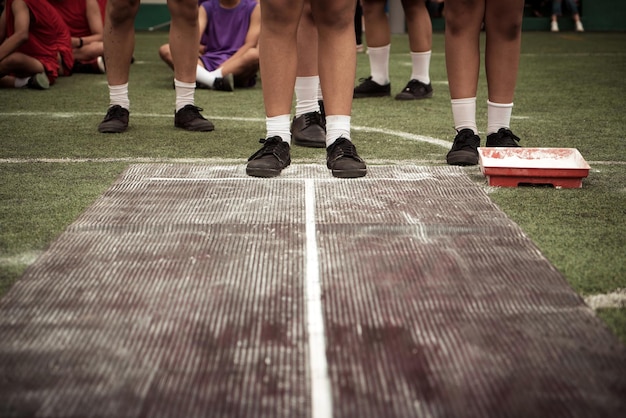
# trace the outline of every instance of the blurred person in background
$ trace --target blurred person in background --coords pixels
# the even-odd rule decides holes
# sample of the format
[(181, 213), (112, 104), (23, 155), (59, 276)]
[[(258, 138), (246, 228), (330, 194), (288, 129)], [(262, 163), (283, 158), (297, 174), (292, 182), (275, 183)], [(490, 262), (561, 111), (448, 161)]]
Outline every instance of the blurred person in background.
[(103, 18), (101, 11), (99, 0), (47, 0), (53, 5), (68, 27), (71, 36), (71, 40), (75, 62), (74, 63), (73, 72), (90, 73), (105, 73), (103, 58)]
[(74, 60), (69, 30), (57, 12), (47, 1), (37, 0), (6, 0), (0, 20), (0, 87), (11, 88), (29, 87), (37, 89), (46, 89), (55, 82), (58, 76), (63, 75), (67, 76), (71, 75)]
[[(564, 0), (575, 24), (575, 30), (578, 32), (584, 32), (584, 28), (581, 22), (576, 0)], [(551, 32), (559, 32), (558, 17), (562, 16), (562, 0), (552, 0)]]

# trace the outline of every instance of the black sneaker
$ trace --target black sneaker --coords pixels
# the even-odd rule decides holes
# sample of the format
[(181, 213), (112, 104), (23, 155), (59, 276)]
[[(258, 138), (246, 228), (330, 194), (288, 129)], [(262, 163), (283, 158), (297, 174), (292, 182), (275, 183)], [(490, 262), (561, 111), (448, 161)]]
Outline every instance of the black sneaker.
[(105, 117), (98, 127), (98, 131), (101, 133), (122, 133), (127, 129), (129, 120), (129, 111), (119, 105), (114, 105), (109, 108)]
[(415, 100), (429, 98), (433, 97), (433, 89), (430, 83), (427, 85), (415, 79), (411, 79), (408, 83), (404, 89), (399, 93), (395, 97), (396, 100)]
[(390, 83), (381, 85), (373, 81), (371, 76), (367, 78), (363, 78), (359, 79), (360, 84), (354, 88), (353, 98), (380, 97), (386, 96), (390, 96), (390, 90), (391, 92)]
[(474, 165), (478, 164), (479, 155), (478, 152), (478, 148), (480, 145), (480, 138), (470, 129), (465, 128), (459, 131), (455, 138), (452, 146), (446, 157), (447, 163), (450, 165), (459, 165), (461, 166)]
[(324, 148), (326, 145), (326, 133), (325, 122), (320, 112), (309, 112), (297, 117), (293, 119), (290, 131), (291, 131), (294, 144), (301, 146), (319, 148)]
[(27, 87), (33, 89), (44, 90), (49, 88), (49, 80), (46, 74), (42, 72), (43, 73), (38, 73), (34, 75), (29, 78), (27, 83)]
[(203, 109), (190, 104), (185, 106), (175, 113), (175, 127), (181, 128), (190, 131), (198, 131), (205, 132), (214, 130), (214, 124), (203, 117), (200, 113)]
[(283, 169), (290, 165), (291, 161), (290, 156), (290, 147), (288, 143), (282, 140), (281, 136), (274, 136), (267, 139), (263, 138), (258, 141), (263, 144), (263, 147), (249, 158), (246, 169), (246, 173), (251, 176), (258, 177), (275, 177), (279, 175)]
[(212, 89), (215, 90), (230, 92), (234, 91), (234, 79), (233, 74), (229, 74), (223, 77), (219, 77), (215, 79)]
[(487, 136), (486, 145), (488, 147), (521, 147), (518, 143), (520, 140), (520, 138), (514, 135), (509, 129), (505, 128), (500, 128), (497, 133), (493, 133)]
[(366, 175), (367, 171), (365, 162), (358, 156), (355, 146), (350, 140), (340, 137), (332, 144), (327, 149), (327, 166), (331, 171), (333, 176), (341, 178), (351, 178), (362, 177)]

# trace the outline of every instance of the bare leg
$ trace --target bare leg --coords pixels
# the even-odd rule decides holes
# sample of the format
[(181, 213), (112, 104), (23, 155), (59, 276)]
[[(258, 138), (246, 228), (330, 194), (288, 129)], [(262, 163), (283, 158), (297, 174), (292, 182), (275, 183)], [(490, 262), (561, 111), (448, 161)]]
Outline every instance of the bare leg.
[(139, 8), (140, 0), (107, 0), (103, 43), (104, 45), (104, 55), (107, 67), (107, 76), (108, 84), (112, 86), (116, 86), (128, 83), (129, 78), (130, 66), (135, 44), (135, 39), (134, 20)]

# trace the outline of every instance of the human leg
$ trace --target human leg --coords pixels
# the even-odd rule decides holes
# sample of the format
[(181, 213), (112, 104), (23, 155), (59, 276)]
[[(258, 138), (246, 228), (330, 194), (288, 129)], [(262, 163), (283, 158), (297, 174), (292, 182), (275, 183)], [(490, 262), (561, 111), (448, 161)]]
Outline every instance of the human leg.
[(457, 132), (454, 142), (446, 157), (448, 164), (455, 165), (474, 165), (478, 163), (478, 153), (477, 149), (480, 143), (475, 118), (476, 99), (480, 61), (480, 34), (485, 8), (485, 0), (446, 0), (445, 13), (445, 53), (454, 125)]
[(109, 97), (110, 101), (109, 108), (105, 117), (98, 127), (100, 133), (120, 133), (125, 131), (128, 126), (130, 104), (128, 94), (128, 84), (131, 61), (135, 43), (134, 20), (139, 7), (139, 0), (107, 0), (103, 41), (104, 51), (104, 58), (107, 64), (107, 78), (109, 89)]
[(363, 16), (365, 27), (366, 42), (368, 49), (368, 57), (370, 65), (370, 77), (362, 80), (359, 85), (354, 88), (353, 94), (353, 98), (376, 97), (390, 96), (389, 62), (391, 43), (391, 38), (389, 22), (385, 10), (386, 0), (362, 0)]
[(324, 115), (321, 114), (319, 93), (320, 85), (318, 67), (318, 34), (311, 10), (311, 0), (305, 0), (301, 19), (298, 27), (297, 42), (298, 40), (297, 52), (298, 56), (297, 75), (295, 83), (295, 91), (296, 99), (295, 114), (290, 128), (293, 142), (297, 145), (321, 148), (325, 147), (325, 138), (326, 132)]
[(432, 24), (430, 16), (424, 0), (403, 0), (403, 6), (406, 18), (409, 37), (410, 52), (412, 63), (412, 71), (409, 83), (406, 86), (396, 97), (397, 100), (409, 100), (429, 98), (432, 97), (433, 92), (429, 73), (432, 50)]
[(318, 29), (319, 37), (319, 61), (318, 65), (326, 113), (326, 127), (327, 165), (335, 177), (360, 177), (366, 175), (366, 166), (363, 160), (359, 157), (351, 140), (350, 123), (353, 89), (351, 88), (356, 72), (356, 50), (354, 46), (354, 34), (353, 17), (355, 9), (355, 4), (353, 0), (313, 0), (312, 5), (313, 15)]
[(174, 70), (174, 81), (176, 93), (175, 118), (175, 126), (189, 131), (212, 131), (214, 127), (213, 123), (205, 119), (200, 113), (201, 109), (195, 105), (196, 71), (199, 39), (198, 20), (198, 5), (196, 0), (168, 0), (167, 3), (171, 18), (169, 37), (170, 49)]
[(510, 132), (510, 122), (513, 105), (513, 101), (518, 72), (521, 48), (522, 24), (524, 5), (524, 0), (514, 0), (509, 2), (492, 2), (487, 4), (485, 15), (486, 44), (485, 55), (485, 62), (488, 90), (488, 105), (487, 146), (517, 146), (518, 138)]
[(262, 87), (266, 118), (266, 136), (261, 141), (263, 147), (249, 158), (246, 170), (248, 175), (262, 177), (270, 177), (279, 175), (282, 170), (290, 164), (290, 158), (289, 145), (291, 141), (290, 124), (290, 116), (297, 70), (297, 30), (303, 7), (303, 0), (261, 0), (261, 28), (259, 42), (260, 69), (263, 81)]

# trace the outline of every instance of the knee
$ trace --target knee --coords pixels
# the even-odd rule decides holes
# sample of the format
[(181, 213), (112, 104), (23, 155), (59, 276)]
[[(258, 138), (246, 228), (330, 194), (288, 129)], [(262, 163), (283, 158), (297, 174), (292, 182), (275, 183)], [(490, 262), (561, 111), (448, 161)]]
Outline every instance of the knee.
[(134, 20), (140, 5), (140, 0), (107, 0), (106, 13), (109, 18), (114, 25), (126, 22), (130, 20)]
[(196, 24), (198, 17), (198, 4), (197, 0), (167, 0), (168, 8), (171, 15), (172, 19), (180, 19), (185, 21), (191, 24)]
[(170, 48), (169, 44), (163, 44), (159, 49), (159, 55), (162, 60), (168, 63), (172, 61), (171, 55)]
[(351, 28), (354, 23), (354, 8), (351, 6), (353, 2), (347, 2), (326, 2), (323, 6), (319, 7), (314, 10), (314, 17), (319, 31), (329, 30), (332, 31), (341, 31)]

